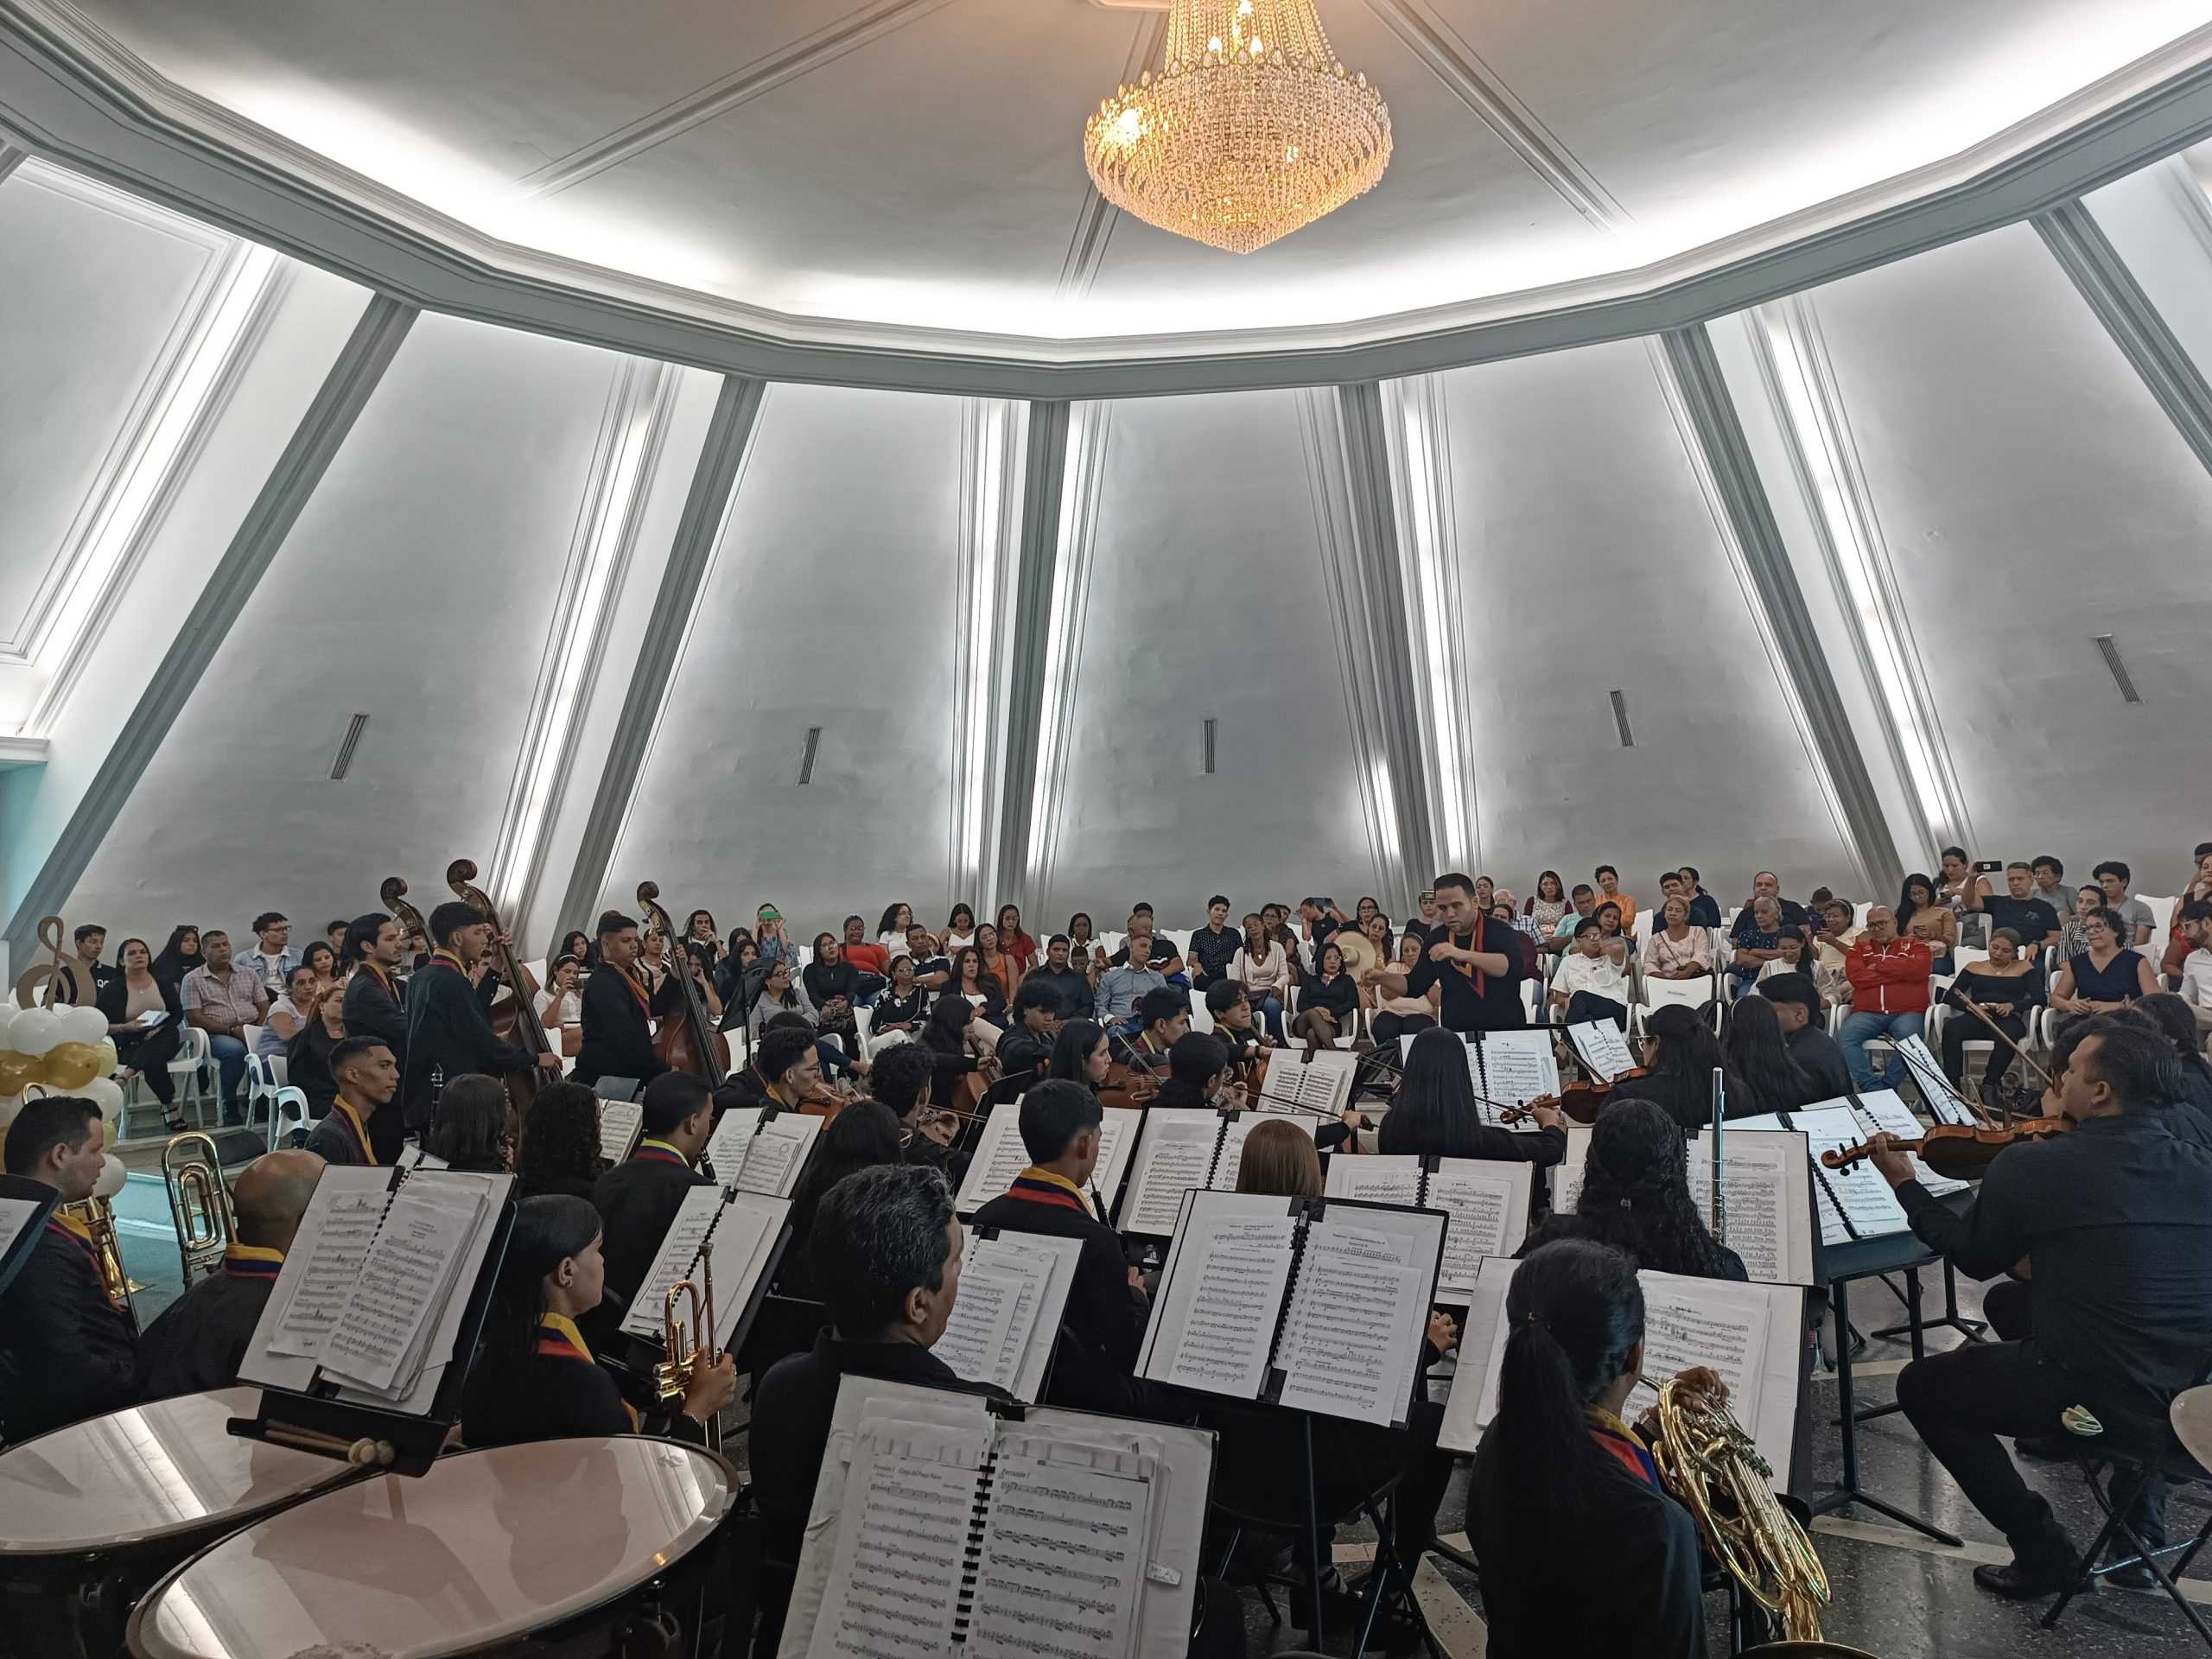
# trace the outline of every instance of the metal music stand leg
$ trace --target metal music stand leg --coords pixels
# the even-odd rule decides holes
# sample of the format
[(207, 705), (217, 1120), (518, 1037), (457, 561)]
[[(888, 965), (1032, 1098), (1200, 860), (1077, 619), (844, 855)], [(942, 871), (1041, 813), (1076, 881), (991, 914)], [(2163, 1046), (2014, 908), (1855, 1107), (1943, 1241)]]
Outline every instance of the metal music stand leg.
[[(1862, 1505), (1954, 1548), (1963, 1546), (1961, 1538), (1866, 1492), (1860, 1486), (1857, 1443), (1858, 1414), (1855, 1404), (1852, 1358), (1847, 1340), (1838, 1343), (1837, 1370), (1842, 1479), (1837, 1489), (1815, 1502), (1810, 1508), (1815, 1516), (1832, 1514), (1853, 1504)], [(1835, 1280), (1829, 1284), (1834, 1315), (1838, 1330), (1848, 1332), (1847, 1280)]]
[[(1967, 1342), (1985, 1341), (1986, 1323), (1964, 1318), (1959, 1312), (1955, 1268), (1947, 1258), (1943, 1262), (1944, 1306), (1942, 1314), (1920, 1321), (1921, 1332), (1943, 1328), (1957, 1331)], [(1872, 1333), (1877, 1338), (1893, 1339), (1910, 1331), (1909, 1324), (1879, 1329)], [(1916, 1357), (1919, 1357), (1919, 1336), (1915, 1334)]]
[(1309, 1577), (1311, 1624), (1309, 1635), (1317, 1649), (1325, 1644), (1325, 1635), (1317, 1492), (1315, 1481), (1313, 1421), (1309, 1414), (1302, 1413), (1305, 1505), (1305, 1522), (1303, 1546)]

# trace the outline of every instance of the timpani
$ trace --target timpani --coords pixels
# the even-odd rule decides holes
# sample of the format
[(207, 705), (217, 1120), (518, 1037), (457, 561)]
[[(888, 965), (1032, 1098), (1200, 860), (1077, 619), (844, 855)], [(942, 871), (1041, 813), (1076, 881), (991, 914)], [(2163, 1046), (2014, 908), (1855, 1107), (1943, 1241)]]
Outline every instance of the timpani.
[(35, 1437), (0, 1453), (0, 1653), (22, 1659), (104, 1659), (124, 1652), (124, 1624), (132, 1605), (148, 1586), (219, 1537), (352, 1478), (358, 1472), (341, 1461), (229, 1435), (225, 1426), (232, 1416), (252, 1414), (260, 1391), (246, 1387), (184, 1395), (95, 1417)]
[(463, 1452), (441, 1459), (420, 1478), (381, 1474), (328, 1492), (231, 1535), (175, 1570), (147, 1593), (129, 1621), (129, 1651), (138, 1659), (291, 1659), (303, 1653), (419, 1659), (501, 1654), (615, 1655), (630, 1641), (658, 1632), (664, 1652), (697, 1652), (716, 1540), (734, 1506), (739, 1480), (728, 1463), (696, 1447), (658, 1438), (620, 1436), (537, 1442)]

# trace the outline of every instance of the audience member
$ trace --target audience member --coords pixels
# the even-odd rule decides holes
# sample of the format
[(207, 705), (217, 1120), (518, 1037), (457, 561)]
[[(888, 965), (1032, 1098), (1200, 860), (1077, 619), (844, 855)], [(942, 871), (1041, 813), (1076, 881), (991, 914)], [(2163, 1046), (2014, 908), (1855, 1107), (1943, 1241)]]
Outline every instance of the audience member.
[[(1422, 995), (1390, 995), (1381, 982), (1387, 969), (1378, 967), (1375, 973), (1370, 1025), (1370, 1039), (1376, 1048), (1395, 1048), (1402, 1036), (1436, 1027), (1441, 996), (1441, 987), (1433, 983)], [(1428, 943), (1425, 934), (1410, 930), (1399, 938), (1395, 965), (1398, 976), (1409, 978), (1424, 955)]]
[(2177, 926), (2193, 946), (2184, 959), (2180, 976), (2180, 995), (2194, 1012), (2201, 1035), (2212, 1030), (2212, 899), (2196, 899), (2183, 901)]
[(108, 1039), (116, 1045), (120, 1083), (127, 1084), (131, 1076), (143, 1077), (162, 1106), (167, 1128), (174, 1134), (188, 1128), (175, 1107), (175, 1085), (168, 1065), (181, 1052), (182, 1014), (175, 986), (163, 982), (151, 969), (151, 957), (143, 939), (124, 940), (117, 955), (120, 970), (99, 990), (98, 1006), (108, 1020)]
[(1926, 945), (1932, 958), (1947, 965), (1960, 938), (1958, 914), (1936, 899), (1935, 886), (1929, 877), (1916, 873), (1905, 877), (1899, 902), (1894, 912), (1897, 930), (1903, 937), (1917, 939)]
[[(326, 988), (311, 964), (302, 963), (291, 969), (282, 995), (269, 1006), (254, 1052), (264, 1058), (286, 1054), (291, 1041), (307, 1024)], [(332, 994), (338, 994), (336, 986), (327, 988)]]
[(1606, 942), (1599, 921), (1591, 918), (1578, 924), (1573, 949), (1562, 958), (1551, 981), (1548, 994), (1548, 1005), (1561, 1014), (1566, 1024), (1605, 1019), (1625, 1031), (1630, 995), (1625, 969), (1605, 950)]
[(2024, 861), (2014, 861), (2005, 869), (2006, 892), (2002, 895), (1989, 894), (1986, 880), (1966, 900), (1967, 910), (1985, 914), (1991, 931), (2010, 929), (2020, 943), (2021, 953), (2033, 963), (2045, 947), (2056, 948), (2061, 942), (2062, 914), (2034, 893), (2031, 867)]
[(1620, 890), (1617, 869), (1610, 864), (1600, 864), (1594, 872), (1593, 878), (1598, 888), (1597, 902), (1600, 907), (1609, 903), (1618, 906), (1624, 930), (1632, 926), (1637, 912), (1637, 900)]
[(200, 931), (195, 925), (185, 925), (175, 927), (152, 963), (152, 971), (169, 990), (180, 990), (184, 978), (204, 963)]
[(1167, 988), (1167, 976), (1148, 964), (1148, 951), (1135, 958), (1122, 953), (1119, 965), (1109, 965), (1102, 950), (1096, 953), (1098, 968), (1094, 1001), (1094, 1015), (1100, 1024), (1111, 1027), (1126, 1023), (1132, 1018), (1140, 1001), (1149, 992)]
[(2088, 885), (2075, 891), (2072, 911), (2062, 923), (2061, 941), (2057, 948), (2057, 961), (2063, 964), (2088, 950), (2088, 930), (2090, 918), (2104, 908), (2104, 895), (2101, 887)]
[(915, 958), (909, 953), (903, 953), (891, 959), (888, 984), (872, 1007), (872, 1040), (879, 1047), (888, 1042), (906, 1041), (916, 1038), (931, 1007), (931, 994), (917, 982)]
[(1759, 894), (1738, 918), (1731, 931), (1733, 955), (1728, 969), (1732, 995), (1740, 996), (1751, 988), (1764, 968), (1782, 956), (1781, 937), (1788, 926), (1780, 899), (1771, 894)]
[(1966, 1005), (1970, 1001), (2012, 1042), (2024, 1046), (2043, 1000), (2043, 976), (2020, 949), (2021, 938), (2011, 926), (2000, 926), (1990, 934), (1987, 960), (1961, 968), (1944, 995), (1950, 1008), (1941, 1033), (1941, 1058), (1946, 1074), (1955, 1086), (1963, 1081), (1964, 1045), (1970, 1041), (1988, 1041), (1993, 1045), (1981, 1078), (1980, 1094), (1992, 1098), (2014, 1058), (2014, 1049), (1992, 1037), (1988, 1027)]
[[(1538, 877), (1534, 894), (1524, 903), (1523, 912), (1546, 938), (1554, 935), (1570, 907), (1562, 880), (1556, 871), (1546, 870)], [(1434, 901), (1432, 893), (1430, 902), (1433, 908)]]
[(180, 996), (188, 1022), (206, 1033), (219, 1069), (222, 1123), (226, 1127), (244, 1125), (245, 1116), (239, 1095), (248, 1051), (245, 1037), (245, 1027), (262, 1024), (269, 1002), (263, 982), (246, 968), (232, 962), (229, 937), (220, 930), (210, 930), (201, 936), (205, 963), (185, 976)]
[(2071, 1021), (2095, 1014), (2113, 1012), (2160, 989), (2148, 960), (2122, 942), (2130, 931), (2128, 918), (2108, 906), (2085, 918), (2083, 928), (2087, 949), (2062, 967), (2050, 995), (2050, 1005), (2060, 1013), (2058, 1028), (2063, 1031)]
[(1713, 969), (1713, 936), (1708, 929), (1690, 924), (1690, 902), (1678, 891), (1669, 894), (1662, 904), (1659, 926), (1650, 934), (1643, 960), (1643, 971), (1647, 978), (1682, 981), (1710, 977)]
[(60, 999), (65, 1003), (78, 1006), (94, 1006), (105, 988), (119, 976), (119, 969), (100, 961), (108, 930), (98, 924), (86, 924), (75, 928), (73, 934), (74, 957), (61, 963), (57, 970)]
[(2030, 896), (2039, 899), (2050, 906), (2062, 925), (2074, 914), (2077, 890), (2064, 884), (2064, 864), (2056, 856), (2043, 855), (2030, 860), (2032, 882)]
[(2148, 944), (2156, 930), (2157, 921), (2147, 903), (2127, 893), (2132, 874), (2126, 863), (2108, 860), (2095, 866), (2092, 873), (2103, 895), (2105, 906), (2117, 913), (2122, 924), (2118, 938), (2124, 948)]
[(1877, 1078), (1865, 1046), (1872, 1039), (1923, 1035), (1929, 1001), (1932, 959), (1928, 944), (1921, 938), (1900, 937), (1893, 911), (1878, 905), (1868, 912), (1865, 934), (1847, 955), (1846, 972), (1853, 989), (1853, 1008), (1841, 1025), (1839, 1039), (1855, 1085), (1861, 1091), (1877, 1087)]
[[(1357, 1031), (1359, 988), (1345, 967), (1344, 950), (1335, 934), (1316, 947), (1315, 972), (1300, 989), (1299, 1005), (1288, 1025), (1292, 1039), (1303, 1041), (1309, 1051), (1334, 1045), (1339, 1037)], [(1408, 982), (1406, 976), (1396, 976), (1402, 985)]]
[(279, 912), (266, 912), (257, 917), (251, 925), (257, 944), (239, 960), (239, 965), (253, 975), (261, 983), (267, 1001), (281, 995), (292, 969), (301, 963), (301, 953), (289, 944), (289, 921)]

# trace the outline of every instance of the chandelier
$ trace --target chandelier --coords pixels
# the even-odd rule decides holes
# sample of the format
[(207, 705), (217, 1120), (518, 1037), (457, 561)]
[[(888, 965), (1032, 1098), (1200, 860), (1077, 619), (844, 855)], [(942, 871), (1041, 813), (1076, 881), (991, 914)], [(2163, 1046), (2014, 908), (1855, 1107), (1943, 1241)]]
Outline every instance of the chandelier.
[(1363, 74), (1349, 75), (1331, 48), (1311, 0), (1172, 0), (1163, 68), (1106, 98), (1084, 128), (1084, 154), (1090, 175), (1105, 200), (1154, 226), (1237, 253), (1250, 252), (1324, 216), (1374, 186), (1388, 165), (1392, 145), (1388, 106)]

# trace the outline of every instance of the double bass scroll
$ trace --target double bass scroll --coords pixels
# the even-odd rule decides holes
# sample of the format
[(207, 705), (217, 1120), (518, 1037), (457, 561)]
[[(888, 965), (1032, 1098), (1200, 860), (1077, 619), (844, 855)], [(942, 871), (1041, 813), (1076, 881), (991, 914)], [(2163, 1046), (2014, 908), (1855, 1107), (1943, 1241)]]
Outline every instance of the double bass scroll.
[[(531, 1006), (529, 982), (513, 953), (507, 930), (488, 895), (474, 884), (479, 868), (471, 860), (454, 860), (445, 872), (448, 887), (460, 899), (476, 908), (491, 925), (493, 963), (513, 995), (503, 1003), (495, 1002), (489, 1016), (494, 1033), (505, 1042), (530, 1052), (535, 1061), (554, 1053), (544, 1028)], [(526, 1071), (508, 1073), (504, 1080), (515, 1111), (525, 1116), (542, 1082), (548, 1069), (535, 1064)]]
[(699, 985), (691, 972), (692, 962), (687, 944), (677, 935), (667, 911), (658, 903), (660, 891), (656, 883), (645, 880), (637, 887), (636, 898), (648, 925), (660, 931), (677, 957), (669, 969), (681, 986), (683, 1001), (682, 1018), (664, 1020), (655, 1038), (656, 1050), (672, 1069), (701, 1075), (712, 1088), (719, 1088), (727, 1077), (731, 1055), (727, 1038), (718, 1030), (706, 1007)]

